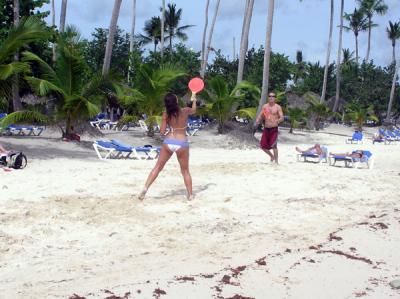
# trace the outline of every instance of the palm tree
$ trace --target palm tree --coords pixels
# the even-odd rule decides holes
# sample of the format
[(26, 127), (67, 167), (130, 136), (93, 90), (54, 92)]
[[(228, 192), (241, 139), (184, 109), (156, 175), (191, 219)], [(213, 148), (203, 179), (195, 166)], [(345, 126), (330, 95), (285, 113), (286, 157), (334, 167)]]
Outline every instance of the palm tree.
[(293, 80), (295, 84), (298, 84), (301, 79), (304, 79), (304, 77), (306, 73), (306, 65), (304, 61), (303, 60), (303, 54), (301, 50), (297, 50), (299, 51), (296, 51), (296, 62), (293, 76)]
[(397, 39), (400, 39), (400, 22), (398, 22), (392, 23), (390, 20), (389, 23), (389, 27), (386, 28), (387, 34), (388, 34), (388, 38), (391, 40), (392, 44), (393, 59), (392, 62), (395, 63), (396, 63), (396, 56), (395, 52), (396, 42)]
[[(243, 81), (236, 86), (230, 93), (227, 83), (225, 79), (219, 76), (216, 76), (207, 83), (207, 87), (205, 97), (209, 103), (207, 112), (213, 117), (217, 119), (218, 125), (218, 133), (222, 134), (224, 131), (224, 126), (225, 122), (232, 118), (236, 111), (232, 111), (232, 107), (238, 107), (238, 103), (239, 103), (244, 99), (243, 94), (240, 92), (246, 90), (250, 91), (249, 94), (261, 94), (258, 88), (249, 82)], [(242, 109), (241, 113), (245, 113), (245, 109)]]
[(324, 102), (320, 102), (320, 100), (311, 93), (306, 93), (304, 96), (308, 99), (309, 107), (307, 111), (310, 115), (311, 116), (315, 118), (315, 129), (318, 131), (321, 127), (321, 122), (328, 118), (328, 117), (332, 115), (332, 113), (329, 108)]
[(378, 119), (374, 114), (374, 109), (372, 105), (366, 108), (361, 107), (358, 103), (349, 103), (345, 108), (346, 113), (344, 117), (346, 121), (350, 120), (354, 121), (357, 125), (357, 130), (362, 131), (363, 126), (366, 121), (367, 120), (378, 121)]
[(203, 79), (204, 77), (208, 61), (208, 59), (209, 53), (211, 49), (211, 45), (213, 33), (217, 17), (219, 11), (220, 1), (221, 0), (217, 0), (215, 10), (214, 15), (211, 26), (210, 31), (208, 35), (208, 39), (207, 46), (205, 50), (204, 60), (202, 65), (201, 68), (200, 75)]
[(271, 48), (272, 29), (273, 25), (274, 8), (275, 0), (269, 0), (269, 4), (267, 22), (267, 26), (265, 46), (264, 59), (263, 71), (262, 90), (258, 108), (257, 111), (258, 116), (263, 106), (266, 102), (269, 84), (269, 68)]
[(144, 113), (148, 116), (149, 136), (154, 136), (154, 125), (157, 120), (159, 120), (163, 110), (163, 98), (177, 78), (184, 76), (186, 74), (172, 65), (162, 65), (159, 69), (155, 69), (149, 65), (143, 63), (138, 71), (138, 83), (134, 86), (136, 87), (128, 92), (129, 95), (119, 99), (126, 108), (130, 108), (139, 109), (139, 113)]
[(161, 59), (163, 59), (164, 49), (164, 42), (165, 22), (165, 0), (162, 0), (161, 17), (161, 44), (160, 49)]
[(343, 28), (344, 8), (344, 0), (341, 0), (340, 20), (339, 39), (338, 51), (337, 62), (336, 83), (336, 89), (335, 100), (333, 108), (333, 112), (337, 112), (336, 111), (338, 107), (340, 96), (340, 90), (341, 70), (341, 63), (342, 45)]
[(288, 108), (286, 111), (286, 113), (289, 119), (290, 125), (289, 133), (293, 133), (293, 129), (298, 127), (300, 123), (306, 121), (305, 113), (301, 108), (295, 107), (293, 108)]
[(201, 69), (203, 69), (203, 66), (205, 58), (206, 43), (206, 39), (208, 23), (208, 14), (209, 4), (210, 0), (207, 0), (206, 2), (205, 15), (205, 23), (203, 31), (202, 43), (201, 58)]
[(386, 117), (386, 121), (389, 122), (390, 122), (391, 110), (393, 103), (395, 92), (396, 83), (399, 70), (399, 66), (397, 62), (394, 66), (395, 68), (393, 77), (391, 90), (390, 97), (388, 105), (387, 113)]
[(139, 39), (141, 44), (144, 45), (151, 43), (155, 44), (154, 45), (154, 52), (156, 52), (157, 46), (158, 44), (161, 40), (161, 21), (160, 17), (152, 17), (151, 19), (146, 21), (143, 29), (145, 34), (140, 34)]
[(169, 36), (168, 35), (169, 41), (169, 48), (171, 55), (172, 53), (172, 40), (173, 38), (177, 38), (183, 41), (187, 41), (187, 35), (184, 31), (191, 27), (193, 27), (193, 25), (189, 25), (179, 26), (182, 16), (182, 9), (176, 9), (176, 5), (174, 4), (168, 4), (167, 6), (167, 10), (165, 11), (165, 15), (166, 31), (168, 32)]
[(64, 32), (65, 28), (66, 18), (67, 4), (67, 0), (62, 0), (61, 10), (60, 19), (60, 32)]
[[(83, 57), (81, 55), (79, 47), (79, 36), (73, 28), (67, 26), (65, 35), (57, 41), (57, 60), (54, 68), (35, 54), (27, 51), (23, 53), (23, 61), (36, 65), (40, 71), (39, 77), (28, 76), (24, 77), (31, 87), (38, 95), (43, 96), (51, 94), (55, 97), (55, 102), (56, 106), (55, 113), (49, 121), (59, 124), (63, 137), (69, 135), (71, 128), (78, 119), (82, 118), (86, 119), (92, 117), (100, 111), (101, 100), (106, 100), (106, 94), (101, 88), (105, 82), (103, 76), (99, 75), (89, 79), (83, 76), (87, 67)], [(12, 113), (4, 120), (8, 123), (13, 123), (17, 121), (31, 120), (32, 116), (32, 111), (22, 111)], [(63, 121), (64, 125), (60, 125)]]
[(333, 21), (334, 13), (334, 0), (330, 0), (330, 19), (328, 45), (326, 57), (325, 69), (324, 71), (323, 86), (320, 101), (323, 102), (325, 101), (326, 92), (327, 88), (328, 72), (329, 67), (330, 55), (332, 44)]
[(243, 75), (245, 58), (248, 47), (249, 33), (252, 16), (254, 4), (254, 0), (247, 0), (245, 10), (243, 23), (241, 40), (240, 47), (240, 51), (238, 67), (237, 82), (238, 83), (240, 83), (243, 79)]
[(341, 63), (344, 65), (347, 65), (353, 63), (355, 59), (354, 58), (354, 51), (349, 50), (351, 49), (345, 48), (347, 49), (343, 49), (343, 58)]
[[(13, 107), (14, 111), (22, 110), (22, 105), (19, 94), (19, 76), (17, 73), (14, 75), (14, 79), (12, 83), (12, 91)], [(20, 19), (20, 7), (19, 0), (14, 0), (13, 3), (13, 7), (14, 27), (18, 26)], [(17, 51), (14, 58), (17, 63), (19, 60), (19, 54)]]
[[(52, 22), (52, 26), (54, 29), (56, 25), (55, 24), (55, 0), (51, 0), (51, 8)], [(56, 60), (56, 46), (54, 42), (53, 45), (52, 50), (52, 54), (53, 64)]]
[(20, 61), (14, 61), (14, 55), (21, 47), (31, 42), (47, 38), (49, 33), (45, 29), (44, 25), (37, 19), (33, 17), (31, 17), (21, 21), (17, 26), (10, 29), (6, 38), (0, 45), (0, 98), (7, 98), (10, 96), (11, 88), (11, 79), (14, 75), (22, 72), (28, 69), (28, 64)]
[(375, 13), (380, 14), (378, 15), (383, 15), (387, 12), (388, 8), (388, 7), (384, 2), (384, 0), (358, 0), (356, 1), (360, 4), (360, 8), (362, 11), (366, 16), (368, 20), (368, 43), (366, 56), (366, 60), (368, 63), (369, 59), (371, 42), (371, 33), (372, 27), (376, 27), (376, 25), (372, 23), (372, 18)]
[(122, 1), (123, 0), (115, 0), (110, 24), (108, 37), (106, 47), (105, 55), (102, 72), (103, 75), (107, 75), (109, 72), (111, 62), (112, 50), (114, 41), (114, 37), (117, 29), (117, 23), (119, 15), (120, 8)]
[(347, 31), (352, 31), (354, 34), (355, 38), (356, 60), (357, 65), (359, 61), (358, 40), (358, 36), (360, 32), (365, 31), (369, 28), (368, 21), (368, 20), (362, 11), (355, 8), (353, 13), (351, 14), (346, 13), (344, 14), (344, 18), (349, 22), (349, 26), (344, 26), (343, 28)]
[[(130, 40), (130, 44), (129, 51), (131, 55), (133, 53), (134, 45), (135, 30), (136, 20), (136, 0), (132, 0), (132, 20), (131, 25)], [(129, 84), (130, 78), (130, 73), (132, 69), (131, 61), (129, 63), (128, 76), (127, 80)]]

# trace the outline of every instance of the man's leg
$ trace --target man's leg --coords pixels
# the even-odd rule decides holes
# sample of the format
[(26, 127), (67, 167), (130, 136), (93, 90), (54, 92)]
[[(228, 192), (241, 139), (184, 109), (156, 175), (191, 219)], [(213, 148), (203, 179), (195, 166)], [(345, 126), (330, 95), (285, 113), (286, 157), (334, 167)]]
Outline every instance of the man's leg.
[(276, 164), (278, 164), (278, 151), (277, 147), (275, 148), (273, 148), (273, 157), (275, 159), (271, 161), (275, 161)]
[(269, 151), (271, 150), (265, 149), (262, 148), (263, 151), (270, 156), (271, 162), (275, 161), (274, 160), (274, 154)]

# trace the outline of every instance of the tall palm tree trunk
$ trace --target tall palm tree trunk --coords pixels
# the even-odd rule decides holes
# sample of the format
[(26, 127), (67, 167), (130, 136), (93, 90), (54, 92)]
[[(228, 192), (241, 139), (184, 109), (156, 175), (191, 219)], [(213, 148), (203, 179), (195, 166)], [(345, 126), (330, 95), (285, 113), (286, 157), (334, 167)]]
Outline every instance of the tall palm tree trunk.
[[(55, 0), (51, 0), (51, 6), (52, 22), (52, 27), (55, 28)], [(52, 52), (52, 57), (53, 65), (55, 64), (56, 60), (56, 43), (53, 43)]]
[(359, 52), (358, 47), (359, 49), (358, 44), (358, 34), (355, 34), (355, 40), (356, 56), (356, 62), (358, 65), (359, 61)]
[[(132, 54), (134, 47), (134, 38), (135, 32), (136, 14), (136, 0), (133, 0), (132, 3), (132, 19), (130, 37), (130, 44), (129, 51), (130, 55)], [(129, 60), (128, 74), (127, 78), (128, 84), (130, 81), (130, 74), (132, 70), (131, 60), (131, 56)]]
[(254, 0), (247, 0), (246, 5), (244, 17), (240, 47), (239, 61), (238, 66), (237, 83), (240, 83), (243, 79), (244, 65), (246, 54), (248, 47), (249, 33), (252, 16), (254, 4)]
[[(161, 34), (160, 49), (161, 59), (163, 59), (164, 49), (164, 36), (165, 18), (165, 0), (162, 0), (162, 5), (161, 22)], [(172, 54), (172, 50), (170, 49), (171, 52), (170, 55)], [(171, 37), (170, 35), (170, 39), (171, 41)]]
[(269, 74), (271, 47), (271, 43), (273, 24), (274, 8), (275, 0), (269, 0), (269, 4), (267, 22), (266, 39), (265, 44), (264, 61), (263, 70), (262, 91), (257, 112), (258, 116), (263, 106), (266, 102), (268, 92), (269, 84)]
[(398, 72), (400, 67), (398, 61), (395, 65), (394, 75), (393, 77), (391, 90), (389, 102), (387, 112), (386, 121), (389, 122), (390, 120), (391, 110), (393, 103), (395, 93), (395, 89)]
[(366, 62), (369, 62), (370, 49), (371, 41), (371, 35), (372, 27), (371, 29), (372, 24), (372, 20), (370, 16), (368, 18), (368, 41), (366, 57)]
[(108, 38), (106, 48), (105, 55), (102, 72), (103, 75), (107, 75), (109, 72), (111, 60), (112, 50), (114, 41), (114, 37), (117, 29), (117, 23), (119, 15), (120, 8), (122, 1), (123, 0), (115, 0), (109, 30)]
[(206, 38), (207, 33), (208, 21), (208, 14), (209, 4), (210, 0), (207, 0), (206, 4), (205, 13), (205, 23), (203, 31), (202, 43), (201, 60), (201, 69), (203, 69), (204, 60), (205, 56)]
[(336, 89), (335, 102), (333, 108), (333, 112), (336, 112), (338, 107), (340, 96), (340, 91), (341, 71), (341, 64), (342, 44), (343, 28), (344, 8), (344, 0), (341, 0), (340, 20), (339, 39), (338, 53), (337, 60), (337, 64), (336, 85)]
[(329, 32), (328, 45), (326, 57), (325, 67), (324, 74), (322, 91), (320, 99), (320, 103), (325, 101), (327, 86), (328, 74), (330, 58), (330, 54), (332, 46), (332, 36), (333, 28), (334, 8), (334, 0), (330, 0), (330, 23)]
[(220, 4), (220, 0), (217, 0), (215, 11), (210, 30), (208, 37), (207, 47), (205, 50), (204, 62), (202, 66), (202, 68), (200, 74), (201, 77), (204, 78), (205, 73), (207, 65), (209, 53), (211, 48), (212, 37), (216, 21), (219, 9)]
[(396, 45), (395, 39), (392, 43), (392, 54), (393, 56), (392, 60), (395, 65), (396, 62), (396, 55), (395, 51)]
[(61, 10), (60, 19), (60, 32), (64, 32), (65, 30), (66, 17), (67, 5), (67, 0), (62, 0)]
[[(19, 94), (19, 78), (18, 74), (16, 74), (12, 83), (12, 91), (13, 109), (14, 111), (18, 111), (22, 110), (22, 105)], [(13, 3), (14, 24), (14, 26), (18, 26), (20, 18), (20, 5), (19, 0), (14, 0)], [(15, 61), (19, 61), (19, 53), (17, 52), (14, 57)]]

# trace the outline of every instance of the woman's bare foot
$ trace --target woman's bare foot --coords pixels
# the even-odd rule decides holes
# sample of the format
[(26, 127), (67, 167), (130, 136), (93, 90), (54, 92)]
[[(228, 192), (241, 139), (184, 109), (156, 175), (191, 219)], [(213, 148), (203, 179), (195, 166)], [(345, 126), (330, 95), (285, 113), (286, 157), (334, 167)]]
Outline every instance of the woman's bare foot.
[(192, 194), (187, 194), (187, 200), (190, 201), (194, 199), (194, 195)]
[(141, 192), (138, 197), (139, 200), (144, 200), (145, 196), (147, 192), (147, 190), (145, 187)]

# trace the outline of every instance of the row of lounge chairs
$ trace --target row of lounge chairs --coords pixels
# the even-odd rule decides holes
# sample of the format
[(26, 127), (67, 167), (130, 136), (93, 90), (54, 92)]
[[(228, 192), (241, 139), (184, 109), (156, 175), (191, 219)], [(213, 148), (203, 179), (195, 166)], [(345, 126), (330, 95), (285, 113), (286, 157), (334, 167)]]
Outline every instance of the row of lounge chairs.
[[(2, 133), (9, 136), (15, 135), (13, 136), (40, 136), (45, 129), (45, 127), (39, 126), (18, 125), (10, 125), (2, 129)], [(0, 120), (5, 117), (8, 115), (5, 113), (0, 113)]]
[(127, 159), (129, 158), (141, 160), (144, 159), (154, 159), (158, 158), (160, 151), (160, 147), (153, 147), (149, 145), (144, 146), (140, 147), (136, 147), (128, 145), (116, 140), (98, 140), (93, 143), (94, 149), (97, 155), (100, 160), (106, 160), (111, 158), (118, 159)]
[(376, 137), (374, 138), (373, 143), (380, 142), (378, 143), (391, 144), (391, 143), (395, 144), (398, 142), (400, 142), (400, 129), (396, 127), (391, 128), (393, 129), (386, 129), (380, 128)]
[[(355, 168), (359, 168), (364, 165), (368, 169), (372, 169), (374, 164), (374, 160), (375, 156), (369, 151), (365, 150), (358, 150), (354, 151), (349, 155), (337, 155), (328, 153), (327, 147), (321, 146), (322, 154), (320, 155), (312, 153), (297, 153), (297, 161), (320, 163), (321, 162), (329, 163), (330, 166), (336, 166), (336, 162), (344, 163), (345, 167)], [(363, 152), (360, 158), (351, 155), (358, 152)]]

